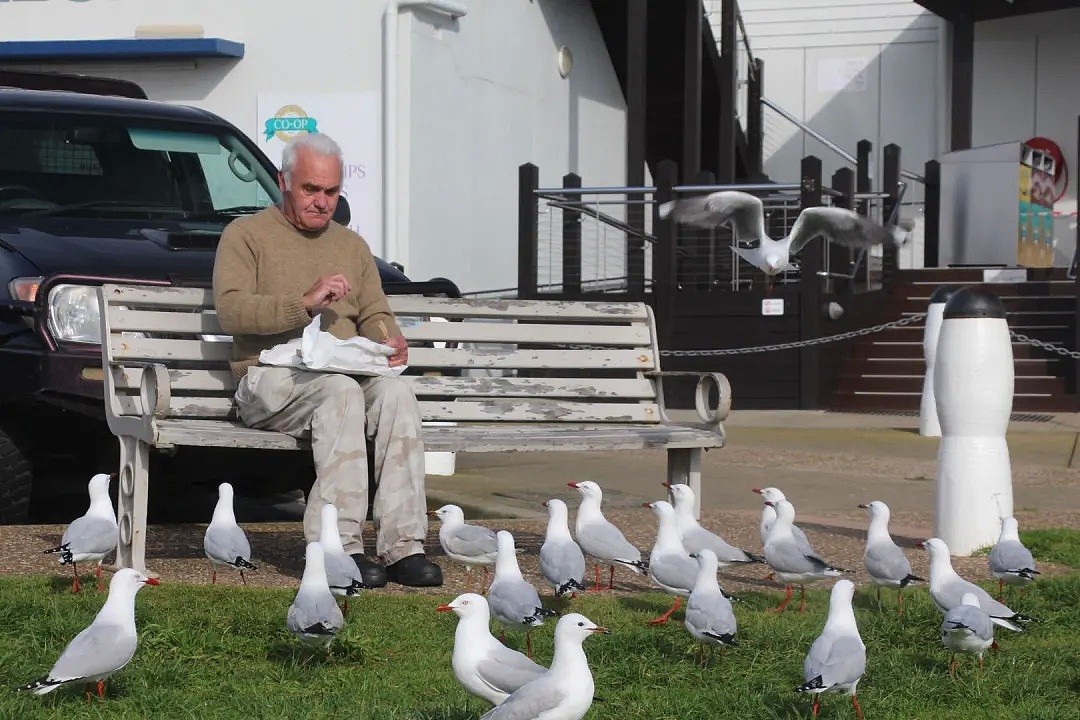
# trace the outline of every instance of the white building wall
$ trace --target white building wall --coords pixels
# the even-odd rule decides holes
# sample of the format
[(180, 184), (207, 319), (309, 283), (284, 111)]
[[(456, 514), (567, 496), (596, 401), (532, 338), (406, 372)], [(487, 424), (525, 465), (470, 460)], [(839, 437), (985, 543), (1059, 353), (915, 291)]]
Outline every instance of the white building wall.
[[(557, 184), (562, 174), (574, 169), (591, 185), (621, 185), (625, 178), (625, 103), (592, 13), (578, 0), (457, 0), (469, 13), (455, 23), (420, 9), (401, 12), (399, 59), (400, 240), (411, 277), (449, 276), (466, 292), (516, 286), (517, 241), (517, 166), (526, 161), (540, 166), (542, 184)], [(258, 133), (257, 98), (260, 92), (336, 93), (381, 90), (383, 0), (306, 0), (302, 22), (311, 24), (311, 33), (302, 33), (296, 8), (260, 0), (187, 0), (181, 4), (136, 0), (15, 0), (0, 4), (0, 41), (132, 38), (138, 26), (201, 25), (205, 37), (220, 37), (245, 43), (245, 57), (239, 60), (55, 63), (47, 68), (120, 77), (138, 82), (152, 99), (189, 104), (218, 113), (255, 139)], [(575, 67), (566, 80), (557, 75), (555, 49), (564, 43), (572, 49)], [(384, 247), (380, 238), (368, 238), (375, 250)]]
[(1077, 209), (1078, 158), (1077, 137), (1080, 112), (1080, 87), (1075, 80), (1075, 70), (1080, 64), (1080, 9), (1025, 15), (1018, 18), (981, 22), (976, 24), (973, 103), (973, 146), (1027, 140), (1034, 136), (1048, 137), (1062, 148), (1070, 179), (1068, 188), (1054, 209), (1065, 214), (1055, 219), (1055, 265), (1067, 265), (1071, 262), (1076, 243), (1076, 217), (1072, 215)]
[[(741, 0), (739, 4), (753, 54), (765, 61), (764, 95), (853, 156), (861, 139), (874, 143), (875, 190), (880, 187), (881, 151), (889, 142), (901, 145), (903, 168), (921, 174), (926, 161), (935, 157), (943, 145), (944, 93), (938, 82), (945, 72), (942, 60), (942, 22), (912, 0)], [(836, 169), (849, 166), (840, 156), (767, 107), (764, 111), (764, 161), (766, 173), (777, 182), (797, 181), (801, 157), (811, 154), (821, 157), (826, 183)], [(910, 244), (900, 260), (905, 266), (921, 266), (921, 232), (915, 233), (919, 242)], [(721, 0), (705, 0), (715, 35), (719, 41)], [(922, 187), (912, 182), (904, 201), (922, 203)], [(922, 223), (922, 205), (904, 208), (904, 217)]]

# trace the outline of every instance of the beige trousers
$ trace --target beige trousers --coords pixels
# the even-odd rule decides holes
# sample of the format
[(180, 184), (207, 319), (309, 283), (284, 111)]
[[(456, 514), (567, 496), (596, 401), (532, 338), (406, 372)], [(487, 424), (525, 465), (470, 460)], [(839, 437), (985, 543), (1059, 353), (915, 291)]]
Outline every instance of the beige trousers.
[(363, 553), (362, 531), (368, 508), (368, 440), (374, 444), (375, 495), (373, 512), (377, 554), (388, 564), (415, 553), (422, 553), (427, 530), (424, 453), (419, 406), (408, 384), (399, 378), (367, 377), (357, 380), (350, 376), (278, 367), (252, 366), (240, 382), (234, 395), (241, 420), (250, 427), (277, 431), (298, 437), (310, 435), (317, 477), (308, 497), (304, 520), (305, 539), (308, 543), (320, 539), (321, 507), (330, 502), (338, 508), (338, 531), (347, 554)]

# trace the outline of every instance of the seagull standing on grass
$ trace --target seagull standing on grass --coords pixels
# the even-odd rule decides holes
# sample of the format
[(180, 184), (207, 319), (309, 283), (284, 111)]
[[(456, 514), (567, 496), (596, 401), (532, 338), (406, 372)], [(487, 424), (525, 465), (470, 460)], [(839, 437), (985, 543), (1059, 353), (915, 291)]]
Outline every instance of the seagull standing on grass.
[(1034, 618), (1016, 612), (993, 598), (982, 588), (960, 577), (953, 568), (949, 550), (945, 542), (938, 538), (931, 538), (920, 544), (930, 552), (930, 572), (929, 585), (931, 597), (941, 612), (945, 613), (961, 604), (964, 593), (971, 593), (977, 598), (980, 607), (988, 613), (994, 623), (1015, 632), (1024, 632), (1020, 624), (1034, 621)]
[(668, 502), (664, 501), (651, 502), (642, 505), (651, 508), (658, 521), (658, 530), (656, 539), (649, 558), (649, 574), (653, 581), (666, 592), (675, 596), (675, 600), (671, 607), (661, 615), (648, 622), (652, 625), (665, 624), (680, 606), (682, 597), (688, 597), (696, 583), (698, 574), (698, 564), (686, 551), (679, 536), (674, 510)]
[(804, 662), (804, 684), (796, 688), (795, 692), (814, 693), (812, 713), (815, 718), (820, 710), (819, 694), (824, 693), (847, 692), (851, 697), (856, 716), (861, 720), (863, 716), (857, 698), (857, 686), (866, 669), (866, 650), (858, 630), (852, 606), (854, 585), (851, 581), (845, 579), (836, 581), (831, 591), (828, 616), (822, 633), (813, 643)]
[(45, 554), (59, 553), (60, 565), (73, 565), (72, 593), (81, 591), (77, 565), (81, 562), (95, 562), (96, 588), (100, 591), (104, 589), (101, 566), (104, 557), (114, 550), (118, 543), (118, 525), (109, 494), (110, 481), (115, 475), (101, 473), (93, 475), (88, 484), (89, 507), (86, 513), (73, 521), (65, 530), (59, 546), (45, 550)]
[(888, 529), (890, 510), (884, 502), (873, 501), (857, 506), (868, 511), (870, 518), (864, 554), (864, 563), (870, 579), (877, 587), (877, 596), (879, 607), (881, 603), (880, 590), (882, 586), (897, 588), (898, 615), (903, 615), (903, 600), (902, 590), (913, 581), (925, 582), (924, 579), (912, 574), (910, 562), (901, 549), (893, 540)]
[(979, 663), (979, 670), (983, 669), (983, 653), (994, 645), (994, 623), (988, 614), (980, 608), (978, 598), (972, 593), (964, 593), (961, 604), (946, 612), (941, 629), (942, 642), (951, 652), (949, 667), (950, 676), (955, 676), (957, 665), (955, 658), (957, 652), (976, 655)]
[(1003, 518), (999, 539), (989, 553), (988, 562), (991, 573), (999, 582), (999, 600), (1003, 600), (1004, 592), (1003, 588), (1004, 584), (1023, 586), (1034, 580), (1034, 576), (1040, 574), (1036, 567), (1035, 561), (1031, 553), (1019, 540), (1017, 521), (1013, 516)]
[(343, 614), (330, 590), (325, 568), (324, 550), (320, 542), (310, 542), (306, 547), (304, 571), (299, 589), (287, 613), (286, 624), (289, 631), (304, 643), (316, 647), (328, 649), (336, 635), (344, 626)]
[(38, 695), (49, 693), (66, 684), (85, 683), (88, 701), (95, 689), (99, 698), (104, 698), (104, 681), (128, 664), (137, 649), (137, 630), (135, 620), (135, 596), (144, 585), (158, 585), (159, 581), (133, 569), (127, 568), (117, 571), (112, 578), (107, 599), (92, 623), (73, 638), (47, 675), (18, 689), (32, 692)]
[(777, 516), (765, 545), (765, 558), (775, 574), (785, 583), (785, 598), (775, 610), (779, 613), (783, 611), (792, 598), (793, 591), (792, 584), (797, 583), (800, 587), (800, 613), (805, 612), (805, 583), (852, 572), (831, 565), (814, 553), (808, 553), (801, 549), (792, 531), (794, 516), (794, 508), (788, 501), (782, 500), (776, 503), (768, 503), (774, 506)]
[(730, 602), (720, 587), (716, 577), (718, 565), (715, 553), (709, 549), (703, 549), (696, 554), (699, 571), (687, 603), (684, 624), (691, 635), (701, 642), (701, 657), (704, 665), (706, 650), (711, 654), (713, 646), (728, 647), (739, 645), (736, 639), (737, 623)]
[[(761, 519), (759, 525), (759, 534), (763, 548), (776, 518), (775, 506), (768, 504), (786, 500), (785, 494), (777, 488), (773, 487), (765, 488), (753, 488), (752, 491), (762, 497), (763, 502)], [(792, 532), (802, 551), (807, 554), (816, 554), (803, 531), (796, 525), (792, 525)], [(763, 578), (770, 581), (775, 575), (771, 572)]]
[(216, 584), (216, 567), (221, 565), (238, 569), (242, 583), (246, 585), (246, 580), (243, 573), (244, 569), (256, 570), (258, 568), (250, 562), (251, 553), (249, 541), (246, 535), (236, 522), (233, 506), (233, 487), (228, 483), (220, 483), (219, 488), (219, 497), (210, 523), (204, 535), (204, 551), (211, 564), (212, 570), (212, 584)]
[(547, 507), (549, 515), (545, 538), (540, 550), (540, 569), (542, 574), (554, 588), (556, 597), (560, 597), (569, 592), (573, 598), (577, 591), (585, 591), (586, 564), (583, 552), (571, 536), (568, 525), (568, 510), (566, 505), (561, 499), (552, 499), (542, 503)]
[[(708, 229), (727, 224), (732, 226), (735, 238), (732, 248), (739, 256), (765, 273), (770, 278), (793, 267), (791, 256), (797, 254), (813, 239), (822, 237), (831, 242), (864, 252), (874, 245), (892, 243), (899, 247), (903, 246), (907, 238), (906, 232), (896, 227), (888, 229), (848, 209), (836, 207), (810, 207), (801, 211), (792, 226), (789, 235), (775, 241), (766, 234), (763, 202), (759, 197), (740, 191), (719, 191), (706, 196), (690, 197), (664, 203), (659, 208), (659, 217)], [(739, 243), (757, 241), (758, 245), (752, 248), (740, 247)]]
[(501, 704), (482, 716), (481, 720), (581, 720), (591, 707), (595, 688), (594, 682), (582, 644), (587, 637), (597, 633), (608, 634), (609, 630), (598, 626), (582, 614), (570, 613), (559, 619), (554, 636), (555, 650), (550, 668), (538, 678), (524, 685), (512, 694)]
[(696, 554), (705, 549), (711, 549), (716, 556), (719, 568), (735, 564), (764, 563), (764, 558), (752, 554), (730, 545), (717, 535), (702, 527), (694, 516), (695, 493), (688, 484), (663, 482), (663, 486), (669, 489), (673, 500), (678, 531), (683, 545), (688, 553)]
[(349, 610), (348, 599), (367, 587), (355, 560), (345, 552), (338, 530), (338, 512), (335, 505), (327, 503), (321, 510), (320, 542), (323, 548), (325, 569), (329, 588), (332, 594), (343, 597), (343, 615), (348, 615)]
[(471, 572), (473, 567), (482, 566), (484, 575), (484, 584), (486, 588), (489, 574), (488, 566), (496, 564), (497, 543), (495, 531), (485, 527), (466, 523), (462, 509), (458, 505), (448, 504), (428, 513), (428, 515), (438, 517), (440, 521), (439, 541), (443, 550), (449, 558), (464, 565), (466, 569), (466, 588), (471, 586)]
[(437, 606), (437, 612), (454, 612), (458, 617), (452, 660), (452, 667), (456, 678), (468, 692), (498, 706), (512, 693), (525, 684), (541, 676), (546, 670), (521, 653), (502, 644), (489, 632), (490, 614), (487, 600), (482, 595), (466, 593), (457, 597), (448, 604)]
[(609, 584), (606, 589), (613, 589), (613, 581), (615, 565), (621, 565), (638, 574), (646, 574), (647, 566), (641, 559), (641, 552), (626, 540), (622, 532), (605, 518), (601, 510), (602, 491), (599, 485), (591, 481), (567, 484), (578, 490), (582, 497), (577, 513), (575, 526), (577, 541), (584, 553), (594, 558), (595, 580), (594, 590), (600, 590), (600, 563), (610, 565)]
[(532, 652), (531, 635), (531, 628), (542, 625), (545, 617), (555, 617), (556, 613), (543, 607), (537, 590), (523, 578), (517, 561), (514, 539), (511, 533), (500, 530), (497, 534), (498, 550), (494, 578), (488, 591), (488, 598), (491, 614), (506, 628), (515, 630), (526, 629), (526, 640), (527, 654), (531, 657)]

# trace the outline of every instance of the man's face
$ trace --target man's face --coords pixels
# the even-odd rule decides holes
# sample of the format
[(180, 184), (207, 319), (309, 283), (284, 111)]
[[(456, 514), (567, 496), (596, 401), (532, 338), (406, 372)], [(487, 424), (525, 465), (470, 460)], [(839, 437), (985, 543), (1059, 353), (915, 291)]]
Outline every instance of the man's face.
[(334, 157), (321, 155), (306, 148), (300, 148), (296, 154), (294, 167), (291, 173), (291, 187), (287, 187), (284, 174), (279, 172), (278, 182), (283, 195), (282, 210), (287, 219), (300, 230), (317, 231), (326, 227), (332, 218), (339, 198), (342, 176), (340, 162)]

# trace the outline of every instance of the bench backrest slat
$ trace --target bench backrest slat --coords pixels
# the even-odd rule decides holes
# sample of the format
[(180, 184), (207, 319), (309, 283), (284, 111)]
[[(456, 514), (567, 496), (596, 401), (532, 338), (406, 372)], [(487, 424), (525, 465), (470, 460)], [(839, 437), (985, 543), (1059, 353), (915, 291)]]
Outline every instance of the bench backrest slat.
[[(467, 422), (501, 421), (590, 423), (661, 422), (655, 384), (643, 373), (659, 369), (652, 314), (644, 303), (481, 300), (390, 296), (390, 302), (410, 343), (409, 373), (401, 377), (413, 385), (425, 420)], [(107, 397), (116, 398), (113, 411), (125, 415), (142, 413), (140, 389), (146, 362), (167, 366), (171, 399), (162, 412), (170, 418), (234, 418), (232, 395), (236, 387), (228, 364), (233, 344), (220, 327), (209, 289), (104, 285), (102, 289), (103, 330), (110, 334), (104, 346)]]
[[(649, 400), (655, 398), (655, 388), (651, 380), (635, 378), (605, 378), (583, 379), (574, 378), (468, 377), (402, 375), (402, 379), (409, 382), (418, 397), (484, 397), (496, 395), (502, 397), (528, 397), (540, 395), (546, 398), (597, 398)], [(231, 370), (174, 369), (169, 370), (172, 393), (213, 394), (232, 394), (236, 388)], [(112, 377), (117, 391), (137, 392), (140, 386), (143, 370), (139, 367), (113, 368)]]

